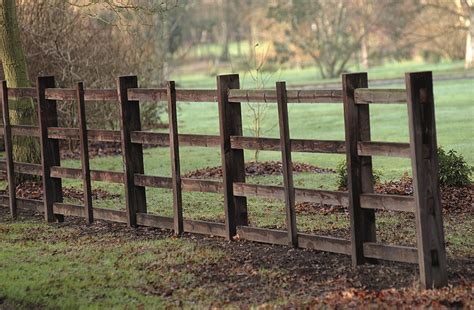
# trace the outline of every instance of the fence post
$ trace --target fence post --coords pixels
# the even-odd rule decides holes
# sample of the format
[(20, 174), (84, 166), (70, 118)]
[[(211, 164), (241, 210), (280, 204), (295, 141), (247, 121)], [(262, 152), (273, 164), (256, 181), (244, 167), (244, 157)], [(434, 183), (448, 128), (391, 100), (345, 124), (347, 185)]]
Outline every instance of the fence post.
[(276, 89), (279, 120), (280, 138), (280, 142), (282, 159), (283, 177), (285, 193), (286, 218), (286, 222), (288, 234), (288, 240), (289, 244), (295, 247), (298, 247), (296, 218), (295, 207), (295, 194), (293, 182), (293, 174), (291, 154), (291, 145), (289, 129), (289, 125), (287, 101), (286, 82), (276, 82)]
[(41, 158), (43, 185), (43, 196), (45, 216), (46, 221), (51, 222), (55, 220), (62, 222), (64, 219), (64, 215), (54, 214), (54, 203), (63, 201), (62, 182), (60, 178), (54, 178), (50, 176), (50, 168), (53, 166), (60, 166), (60, 159), (59, 140), (48, 138), (48, 127), (58, 127), (58, 122), (57, 107), (56, 100), (52, 100), (46, 99), (45, 92), (46, 88), (55, 88), (55, 80), (53, 76), (45, 76), (43, 77), (38, 77), (37, 82), (38, 114), (40, 134), (41, 154)]
[(88, 140), (87, 126), (86, 117), (84, 95), (84, 87), (82, 82), (77, 84), (76, 92), (77, 100), (77, 115), (79, 131), (79, 136), (81, 155), (82, 173), (84, 196), (84, 200), (85, 216), (86, 220), (90, 225), (93, 221), (93, 211), (92, 190), (91, 186), (90, 165), (89, 161)]
[(446, 259), (445, 245), (439, 184), (439, 167), (437, 149), (432, 72), (418, 72), (416, 73), (406, 73), (405, 77), (406, 85), (409, 121), (411, 156), (415, 203), (415, 211), (418, 255), (421, 285), (427, 288), (446, 286), (447, 282)]
[(177, 117), (176, 96), (175, 82), (170, 80), (167, 84), (167, 97), (168, 105), (169, 127), (170, 155), (171, 159), (173, 196), (174, 230), (176, 235), (182, 234), (184, 230), (183, 225), (182, 195), (180, 168), (179, 141)]
[(236, 226), (240, 225), (244, 226), (248, 225), (247, 202), (246, 197), (234, 196), (233, 185), (234, 182), (245, 182), (245, 174), (244, 151), (240, 149), (232, 149), (231, 146), (230, 136), (242, 136), (242, 127), (241, 102), (229, 102), (229, 89), (237, 89), (240, 87), (238, 74), (232, 74), (230, 75), (221, 75), (217, 77), (217, 85), (221, 149), (221, 153), (223, 176), (223, 183), (224, 199), (226, 222), (226, 237), (230, 240), (236, 233)]
[(364, 257), (363, 248), (364, 242), (376, 242), (375, 218), (375, 214), (374, 210), (366, 209), (361, 209), (360, 194), (373, 192), (373, 185), (372, 160), (371, 156), (358, 156), (358, 141), (370, 141), (370, 120), (369, 105), (357, 105), (354, 96), (354, 90), (357, 88), (368, 88), (368, 82), (367, 73), (355, 73), (353, 74), (344, 74), (342, 78), (343, 88), (344, 115), (347, 164), (347, 171), (349, 198), (349, 206), (351, 230), (352, 263), (355, 267), (369, 260)]
[(4, 133), (4, 137), (5, 155), (7, 172), (9, 203), (10, 212), (13, 219), (17, 217), (16, 189), (15, 176), (14, 172), (13, 149), (11, 129), (10, 120), (7, 81), (1, 81), (1, 91), (2, 109), (3, 115)]
[(117, 87), (120, 104), (122, 154), (125, 170), (125, 175), (124, 177), (127, 213), (127, 222), (129, 226), (137, 226), (137, 218), (136, 213), (147, 213), (145, 187), (134, 185), (134, 178), (135, 174), (144, 174), (143, 150), (141, 144), (136, 144), (131, 142), (131, 131), (141, 131), (139, 101), (128, 100), (128, 88), (138, 88), (138, 81), (136, 76), (121, 76), (117, 81)]

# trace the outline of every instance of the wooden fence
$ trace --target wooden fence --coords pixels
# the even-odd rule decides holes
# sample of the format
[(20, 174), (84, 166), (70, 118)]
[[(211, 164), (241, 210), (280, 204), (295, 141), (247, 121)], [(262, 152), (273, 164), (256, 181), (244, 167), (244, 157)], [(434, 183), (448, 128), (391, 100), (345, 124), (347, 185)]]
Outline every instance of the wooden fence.
[[(80, 82), (75, 89), (56, 89), (54, 77), (39, 77), (35, 88), (8, 88), (4, 81), (1, 90), (4, 126), (2, 130), (5, 140), (5, 159), (1, 162), (0, 169), (7, 171), (9, 195), (0, 197), (0, 203), (10, 208), (12, 216), (16, 216), (17, 208), (34, 208), (43, 212), (47, 221), (62, 221), (64, 216), (83, 216), (89, 223), (96, 219), (127, 223), (130, 227), (139, 225), (172, 229), (178, 234), (187, 232), (221, 236), (230, 240), (238, 233), (240, 238), (260, 242), (320, 250), (351, 255), (353, 266), (379, 259), (419, 264), (421, 284), (425, 287), (439, 287), (447, 284), (446, 259), (438, 177), (438, 166), (432, 79), (432, 72), (406, 73), (406, 89), (368, 89), (367, 73), (344, 74), (342, 78), (342, 90), (286, 90), (285, 82), (277, 82), (275, 90), (239, 90), (239, 75), (222, 75), (217, 77), (217, 90), (176, 89), (174, 82), (169, 82), (166, 88), (147, 89), (138, 87), (137, 76), (119, 77), (116, 89), (84, 89)], [(290, 139), (287, 105), (296, 103), (331, 103), (344, 105), (345, 141)], [(348, 165), (348, 192), (298, 188), (293, 185), (291, 152), (329, 153), (346, 154)], [(295, 202), (301, 201), (347, 206), (350, 211), (351, 240), (298, 232), (296, 225)], [(372, 156), (391, 156), (411, 158), (414, 183), (414, 197), (373, 193)], [(408, 104), (410, 143), (371, 142), (369, 108), (370, 104)], [(382, 244), (376, 241), (375, 209), (414, 212), (416, 220), (417, 246), (412, 247)], [(179, 146), (220, 147), (224, 181), (202, 180), (180, 177)], [(178, 102), (216, 102), (218, 106), (220, 135), (178, 134), (176, 104)], [(242, 135), (241, 102), (275, 102), (278, 106), (280, 139), (247, 137)], [(244, 149), (281, 151), (284, 186), (245, 184)], [(183, 219), (181, 191), (220, 193), (224, 195), (225, 223), (220, 223)], [(287, 230), (262, 229), (248, 226), (247, 197), (281, 198), (285, 202)], [(86, 129), (85, 102), (91, 100), (120, 101), (121, 131)], [(87, 141), (121, 142), (125, 172), (90, 170)], [(92, 207), (91, 181), (101, 181), (125, 184), (126, 211)], [(168, 101), (169, 133), (160, 133), (141, 131), (139, 101)], [(170, 147), (172, 177), (146, 175), (144, 169), (142, 143)], [(32, 96), (38, 104), (39, 126), (10, 125), (8, 99), (17, 99)], [(42, 164), (14, 162), (12, 155), (12, 135), (38, 137), (41, 144)], [(145, 187), (166, 188), (173, 190), (173, 217), (147, 214)], [(14, 172), (43, 176), (44, 201), (16, 198)], [(80, 141), (82, 169), (60, 167), (59, 139), (75, 139)], [(73, 100), (77, 102), (78, 128), (58, 128), (56, 100)], [(82, 179), (84, 186), (84, 206), (63, 203), (61, 178)]]

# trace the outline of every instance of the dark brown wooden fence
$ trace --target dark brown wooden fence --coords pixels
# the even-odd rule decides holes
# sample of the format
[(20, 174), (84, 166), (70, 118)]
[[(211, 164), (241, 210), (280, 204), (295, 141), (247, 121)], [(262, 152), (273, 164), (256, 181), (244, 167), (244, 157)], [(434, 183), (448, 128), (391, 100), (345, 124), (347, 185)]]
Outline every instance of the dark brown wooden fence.
[[(34, 208), (43, 212), (47, 221), (63, 220), (63, 216), (80, 216), (91, 222), (96, 219), (127, 223), (130, 227), (139, 225), (173, 229), (176, 234), (187, 232), (221, 236), (231, 240), (238, 233), (240, 238), (260, 242), (320, 250), (351, 255), (353, 266), (379, 259), (419, 264), (421, 284), (426, 287), (439, 287), (447, 284), (446, 259), (438, 178), (438, 166), (432, 78), (431, 72), (406, 73), (406, 89), (368, 89), (367, 73), (346, 74), (342, 78), (342, 90), (286, 90), (285, 82), (277, 82), (275, 90), (239, 90), (239, 75), (218, 75), (216, 90), (175, 89), (174, 82), (169, 82), (166, 88), (152, 89), (139, 88), (136, 76), (119, 77), (116, 89), (84, 89), (80, 82), (75, 89), (55, 89), (54, 77), (39, 77), (36, 88), (8, 88), (4, 81), (1, 89), (4, 125), (1, 130), (5, 138), (5, 159), (1, 162), (0, 169), (8, 171), (9, 196), (0, 196), (0, 203), (10, 208), (11, 214), (15, 218), (18, 208)], [(290, 139), (287, 105), (297, 103), (344, 103), (345, 141)], [(291, 158), (292, 152), (328, 153), (347, 154), (349, 192), (297, 188), (293, 185)], [(302, 201), (347, 206), (350, 211), (351, 240), (297, 232), (294, 203)], [(414, 197), (377, 194), (373, 192), (372, 156), (390, 156), (411, 158), (415, 192)], [(410, 143), (375, 142), (371, 140), (369, 108), (371, 104), (407, 104), (409, 119)], [(376, 241), (375, 213), (376, 209), (413, 212), (416, 219), (417, 247), (411, 247), (382, 244)], [(218, 103), (220, 136), (178, 134), (176, 107), (176, 101), (193, 102), (214, 102)], [(200, 180), (180, 177), (180, 146), (221, 147), (223, 181)], [(244, 149), (280, 151), (282, 157), (284, 186), (245, 184)], [(247, 137), (242, 135), (241, 102), (275, 102), (278, 106), (280, 139)], [(181, 191), (222, 193), (224, 197), (225, 223), (220, 223), (183, 219)], [(248, 226), (247, 197), (277, 198), (285, 201), (287, 230), (262, 229)], [(121, 131), (87, 130), (84, 104), (90, 100), (120, 101)], [(87, 141), (121, 142), (125, 172), (90, 170)], [(92, 207), (91, 180), (125, 184), (126, 212)], [(142, 132), (140, 121), (140, 101), (167, 101), (169, 113), (169, 133)], [(170, 147), (172, 177), (151, 176), (145, 174), (142, 147), (144, 143)], [(31, 96), (38, 103), (39, 126), (10, 125), (8, 100)], [(14, 162), (12, 155), (12, 136), (37, 136), (41, 142), (42, 164)], [(147, 214), (145, 187), (173, 189), (173, 218)], [(16, 198), (14, 172), (43, 176), (44, 201)], [(82, 169), (61, 167), (58, 139), (75, 139), (80, 141)], [(79, 128), (58, 128), (56, 100), (74, 100), (77, 104)], [(63, 203), (61, 178), (82, 179), (84, 186), (84, 206)]]

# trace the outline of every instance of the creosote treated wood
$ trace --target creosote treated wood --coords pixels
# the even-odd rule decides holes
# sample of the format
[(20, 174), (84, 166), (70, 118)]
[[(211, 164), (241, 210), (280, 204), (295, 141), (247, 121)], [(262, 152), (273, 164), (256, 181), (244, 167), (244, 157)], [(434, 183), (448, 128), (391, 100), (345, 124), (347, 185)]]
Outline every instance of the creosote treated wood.
[(169, 127), (170, 155), (172, 180), (173, 202), (173, 212), (174, 226), (173, 226), (175, 234), (179, 235), (183, 233), (183, 221), (182, 198), (180, 162), (178, 135), (177, 106), (176, 108), (176, 95), (175, 82), (170, 80), (167, 84), (167, 97), (168, 105)]
[(4, 130), (4, 140), (5, 158), (7, 174), (8, 189), (9, 199), (9, 206), (11, 216), (14, 220), (17, 216), (16, 189), (15, 175), (14, 170), (13, 148), (12, 135), (10, 121), (10, 114), (7, 83), (6, 81), (1, 81), (1, 85), (0, 92), (1, 90), (0, 98), (2, 107), (2, 111)]
[(85, 214), (86, 220), (89, 224), (93, 222), (93, 213), (91, 179), (90, 173), (89, 154), (88, 143), (87, 128), (85, 107), (84, 94), (84, 90), (83, 83), (78, 83), (76, 91), (77, 101), (77, 117), (79, 129), (81, 157), (82, 172), (82, 176), (84, 196), (84, 200)]
[(358, 149), (359, 142), (369, 142), (371, 138), (370, 135), (370, 114), (368, 105), (357, 105), (354, 96), (354, 89), (359, 88), (368, 87), (367, 73), (355, 73), (353, 74), (344, 74), (342, 78), (344, 102), (344, 115), (346, 147), (347, 177), (349, 196), (349, 209), (351, 229), (352, 262), (353, 266), (362, 264), (367, 261), (364, 255), (363, 246), (363, 242), (375, 242), (376, 238), (375, 215), (374, 210), (362, 208), (361, 195), (364, 193), (372, 193), (374, 180), (372, 172), (372, 158), (369, 156), (359, 156)]
[(295, 191), (293, 181), (293, 168), (291, 156), (291, 150), (289, 124), (287, 101), (286, 82), (276, 82), (276, 89), (279, 121), (280, 143), (283, 175), (284, 193), (284, 197), (286, 213), (286, 225), (288, 232), (288, 244), (296, 247), (298, 246), (295, 201)]
[(415, 205), (415, 217), (417, 237), (417, 244), (419, 256), (418, 260), (420, 271), (420, 278), (422, 286), (428, 289), (435, 287), (441, 287), (447, 285), (446, 255), (440, 191), (438, 178), (439, 174), (439, 166), (438, 159), (433, 88), (431, 72), (418, 72), (416, 73), (407, 73), (405, 77), (406, 83), (408, 104), (409, 124)]
[[(64, 215), (84, 217), (90, 222), (93, 218), (123, 223), (171, 229), (178, 233), (187, 232), (285, 245), (289, 243), (299, 247), (352, 255), (354, 264), (380, 259), (419, 264), (422, 285), (427, 288), (444, 286), (447, 282), (445, 249), (438, 178), (438, 167), (434, 104), (431, 73), (406, 74), (406, 90), (383, 89), (377, 90), (367, 89), (367, 74), (344, 74), (343, 90), (286, 90), (284, 83), (279, 83), (276, 90), (239, 90), (238, 75), (219, 76), (217, 90), (175, 89), (173, 82), (165, 88), (147, 89), (138, 88), (136, 77), (123, 77), (118, 80), (117, 89), (83, 89), (82, 84), (76, 89), (55, 89), (53, 77), (38, 78), (37, 88), (18, 88), (8, 89), (3, 82), (1, 91), (2, 111), (8, 111), (8, 98), (32, 97), (38, 103), (39, 127), (20, 125), (10, 126), (8, 113), (4, 113), (4, 127), (0, 127), (0, 134), (6, 136), (6, 160), (0, 160), (0, 170), (8, 170), (9, 196), (0, 195), (0, 206), (9, 206), (13, 215), (12, 201), (16, 203), (16, 209), (28, 209), (44, 212), (46, 220), (62, 220)], [(340, 103), (344, 100), (346, 141), (291, 139), (288, 127), (287, 103)], [(291, 152), (347, 154), (350, 192), (297, 188), (292, 185)], [(351, 240), (296, 232), (295, 202), (311, 202), (349, 207), (351, 215)], [(415, 197), (373, 193), (373, 184), (371, 156), (411, 157), (414, 179)], [(369, 103), (406, 103), (409, 111), (410, 143), (370, 141)], [(417, 234), (417, 248), (376, 243), (375, 237), (375, 209), (379, 210), (415, 212)], [(180, 176), (179, 146), (221, 147), (223, 181), (186, 178)], [(178, 134), (176, 104), (180, 102), (218, 102), (220, 135)], [(280, 139), (247, 137), (242, 136), (241, 102), (277, 102), (279, 110)], [(274, 186), (245, 183), (244, 150), (282, 151), (284, 186)], [(226, 223), (182, 219), (181, 191), (224, 194)], [(284, 200), (287, 212), (287, 230), (248, 227), (246, 197), (254, 197)], [(125, 172), (88, 170), (87, 141), (122, 142)], [(87, 100), (119, 101), (121, 110), (121, 130), (86, 130), (85, 104)], [(127, 211), (92, 208), (91, 180), (125, 184)], [(145, 132), (140, 129), (139, 101), (168, 101), (170, 133)], [(150, 176), (144, 172), (142, 144), (171, 147), (172, 177)], [(11, 154), (11, 136), (40, 137), (42, 156), (41, 165), (13, 162)], [(145, 187), (173, 189), (174, 218), (146, 213)], [(44, 201), (15, 198), (14, 184), (11, 180), (14, 172), (43, 176)], [(58, 138), (81, 140), (82, 169), (60, 167)], [(61, 178), (84, 179), (85, 206), (62, 203)], [(79, 128), (58, 128), (56, 100), (77, 100)]]
[(138, 101), (133, 101), (128, 99), (128, 88), (138, 88), (138, 80), (136, 76), (125, 76), (118, 78), (117, 83), (118, 94), (120, 105), (121, 136), (122, 152), (122, 156), (125, 170), (124, 179), (126, 204), (128, 216), (128, 226), (136, 226), (136, 213), (146, 213), (147, 208), (146, 203), (146, 195), (145, 188), (140, 186), (135, 186), (134, 179), (135, 174), (144, 174), (143, 149), (141, 144), (135, 144), (131, 142), (131, 131), (141, 131), (140, 110)]
[(409, 263), (415, 264), (418, 260), (418, 254), (417, 249), (413, 247), (399, 246), (384, 244), (367, 242), (363, 244), (364, 250), (364, 256), (379, 259)]
[(62, 183), (61, 179), (51, 177), (50, 170), (52, 166), (60, 166), (60, 158), (59, 141), (48, 139), (48, 127), (54, 127), (58, 125), (58, 118), (56, 102), (55, 100), (46, 99), (45, 94), (45, 89), (55, 87), (54, 77), (50, 76), (38, 77), (37, 82), (38, 114), (40, 135), (41, 155), (41, 162), (43, 185), (43, 199), (45, 207), (45, 217), (46, 221), (51, 222), (55, 220), (64, 221), (63, 215), (55, 215), (53, 209), (53, 204), (57, 202), (62, 202), (63, 198), (62, 191)]
[(246, 197), (238, 196), (234, 195), (233, 188), (234, 182), (245, 182), (245, 173), (244, 154), (243, 150), (232, 149), (230, 137), (235, 135), (242, 136), (242, 124), (241, 105), (237, 102), (230, 103), (228, 96), (230, 89), (237, 89), (240, 87), (238, 75), (222, 75), (217, 77), (219, 124), (220, 131), (221, 153), (222, 169), (223, 173), (224, 205), (226, 221), (226, 236), (230, 241), (236, 233), (236, 225), (246, 226), (248, 224), (247, 203)]

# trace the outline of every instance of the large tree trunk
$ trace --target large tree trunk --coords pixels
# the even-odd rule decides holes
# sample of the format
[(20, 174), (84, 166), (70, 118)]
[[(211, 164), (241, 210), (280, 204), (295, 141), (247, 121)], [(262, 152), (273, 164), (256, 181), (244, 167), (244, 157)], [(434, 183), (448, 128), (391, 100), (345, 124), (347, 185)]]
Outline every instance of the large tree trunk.
[[(16, 5), (15, 0), (0, 0), (0, 58), (7, 83), (9, 87), (31, 87), (27, 69), (27, 63), (21, 42), (16, 13)], [(39, 163), (40, 159), (39, 144), (36, 138), (30, 137), (16, 137), (13, 139), (14, 149), (14, 161)], [(37, 118), (35, 106), (33, 100), (24, 99), (22, 100), (12, 100), (10, 103), (11, 110), (10, 112), (12, 124), (31, 125), (37, 125)]]
[(466, 23), (468, 28), (467, 31), (466, 42), (465, 63), (465, 68), (470, 68), (474, 67), (474, 6), (468, 8), (469, 10), (469, 19)]

